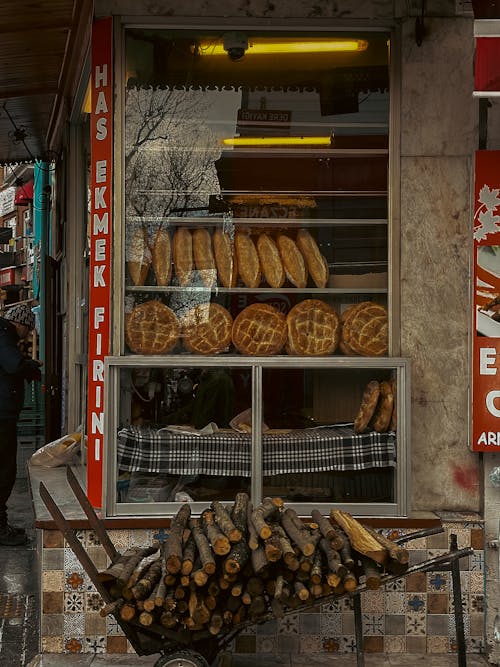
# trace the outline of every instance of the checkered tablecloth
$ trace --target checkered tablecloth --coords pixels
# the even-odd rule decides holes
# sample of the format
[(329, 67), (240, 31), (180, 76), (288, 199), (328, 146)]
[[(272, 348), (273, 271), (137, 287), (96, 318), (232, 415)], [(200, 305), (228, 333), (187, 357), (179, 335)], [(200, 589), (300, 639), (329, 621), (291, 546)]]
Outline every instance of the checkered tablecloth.
[[(219, 432), (207, 435), (195, 435), (171, 432), (164, 429), (131, 426), (118, 431), (117, 444), (117, 466), (121, 471), (197, 475), (244, 476), (249, 477), (251, 473), (251, 439), (249, 435), (235, 432)], [(370, 432), (360, 435), (355, 435), (352, 426), (336, 426), (297, 430), (284, 434), (264, 434), (262, 451), (263, 476), (291, 473), (308, 473), (328, 471), (350, 471), (396, 466), (396, 433), (382, 433)]]

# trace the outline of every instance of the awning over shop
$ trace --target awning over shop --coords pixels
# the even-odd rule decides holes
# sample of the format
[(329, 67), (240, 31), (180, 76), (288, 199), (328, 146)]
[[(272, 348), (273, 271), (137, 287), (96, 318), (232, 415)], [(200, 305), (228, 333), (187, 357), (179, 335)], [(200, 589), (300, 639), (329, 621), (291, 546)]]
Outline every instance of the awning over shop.
[(34, 182), (31, 180), (16, 189), (15, 197), (14, 201), (15, 205), (28, 205), (32, 202), (33, 198)]

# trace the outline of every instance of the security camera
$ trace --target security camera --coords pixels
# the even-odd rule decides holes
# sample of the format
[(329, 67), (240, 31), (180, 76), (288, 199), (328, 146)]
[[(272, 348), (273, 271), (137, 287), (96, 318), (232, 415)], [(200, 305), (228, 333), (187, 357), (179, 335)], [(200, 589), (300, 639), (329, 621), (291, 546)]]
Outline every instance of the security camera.
[(235, 32), (228, 32), (223, 35), (223, 46), (230, 59), (234, 61), (240, 60), (245, 54), (248, 48), (248, 39), (243, 33)]

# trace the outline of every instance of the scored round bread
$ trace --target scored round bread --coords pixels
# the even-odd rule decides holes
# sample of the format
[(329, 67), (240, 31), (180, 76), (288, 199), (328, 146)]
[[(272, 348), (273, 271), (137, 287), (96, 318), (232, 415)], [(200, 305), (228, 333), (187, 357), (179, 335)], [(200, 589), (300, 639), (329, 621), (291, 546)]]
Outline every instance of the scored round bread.
[(219, 281), (222, 286), (227, 288), (236, 286), (237, 280), (237, 275), (236, 254), (234, 250), (234, 243), (230, 235), (224, 232), (220, 228), (216, 228), (212, 236), (213, 249), (217, 272)]
[(286, 319), (282, 313), (270, 304), (256, 303), (248, 306), (238, 314), (233, 323), (232, 332), (232, 340), (234, 345), (240, 353), (253, 356), (267, 356), (280, 353), (285, 344), (287, 336)]
[(167, 306), (156, 300), (151, 300), (135, 306), (125, 320), (125, 337), (127, 344), (132, 352), (149, 355), (166, 353), (173, 349), (179, 339), (180, 329), (178, 320), (174, 312)]
[(287, 344), (287, 352), (294, 355), (319, 356), (333, 354), (339, 344), (340, 336), (340, 319), (336, 311), (330, 305), (323, 301), (315, 299), (306, 299), (294, 306), (289, 312), (286, 318), (288, 335)]
[(353, 354), (365, 356), (381, 356), (388, 353), (388, 332), (387, 311), (385, 307), (370, 301), (366, 301), (348, 307), (342, 314), (341, 320), (342, 325), (340, 350), (351, 350)]
[(193, 254), (195, 266), (204, 285), (210, 288), (214, 286), (216, 282), (216, 267), (212, 247), (212, 242), (210, 232), (205, 228), (197, 228), (192, 231), (193, 250)]
[(308, 230), (299, 228), (296, 239), (297, 245), (305, 260), (308, 271), (317, 288), (324, 288), (327, 284), (329, 276), (329, 269), (327, 261), (320, 251), (315, 239)]
[(238, 230), (235, 234), (235, 246), (238, 270), (238, 274), (246, 287), (253, 288), (258, 287), (261, 281), (261, 271), (260, 262), (257, 250), (253, 240), (248, 233)]
[(152, 262), (153, 268), (156, 278), (156, 282), (158, 286), (166, 286), (170, 284), (172, 268), (172, 256), (170, 235), (166, 229), (159, 229), (154, 238), (152, 250)]
[(184, 227), (178, 227), (174, 234), (172, 243), (173, 247), (173, 252), (174, 268), (177, 279), (180, 286), (186, 286), (191, 282), (194, 265), (193, 252), (193, 241), (191, 231)]
[(278, 288), (282, 287), (285, 281), (285, 272), (277, 245), (268, 233), (263, 232), (259, 234), (257, 241), (257, 247), (261, 268), (265, 279), (269, 286), (274, 288)]
[(376, 409), (380, 394), (380, 383), (375, 380), (371, 380), (366, 386), (363, 393), (357, 415), (354, 420), (354, 432), (357, 434), (363, 433), (367, 428), (370, 421), (371, 420)]
[(393, 410), (394, 400), (391, 383), (387, 381), (382, 381), (380, 384), (380, 394), (376, 410), (372, 419), (372, 426), (375, 431), (380, 432), (384, 432), (388, 430), (391, 420)]
[(308, 276), (305, 261), (303, 256), (294, 240), (285, 234), (280, 234), (277, 238), (277, 243), (280, 254), (287, 278), (294, 285), (299, 288), (305, 288), (307, 284), (307, 280)]
[(136, 227), (133, 231), (130, 237), (130, 241), (127, 248), (127, 265), (132, 284), (136, 286), (142, 286), (145, 284), (151, 263), (151, 252), (148, 243), (147, 231), (142, 227)]
[(189, 351), (196, 354), (217, 354), (228, 348), (231, 342), (231, 337), (233, 320), (231, 315), (227, 309), (216, 303), (203, 303), (197, 305), (180, 318), (181, 331), (184, 347)]

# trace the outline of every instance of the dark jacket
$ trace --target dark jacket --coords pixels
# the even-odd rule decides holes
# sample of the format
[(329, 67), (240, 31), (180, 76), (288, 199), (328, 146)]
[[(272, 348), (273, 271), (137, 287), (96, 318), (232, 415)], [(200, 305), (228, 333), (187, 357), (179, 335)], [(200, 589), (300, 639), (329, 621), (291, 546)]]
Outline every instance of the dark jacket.
[(36, 361), (23, 356), (18, 347), (19, 340), (15, 326), (11, 322), (0, 317), (0, 419), (17, 419), (23, 406), (24, 396), (24, 381), (39, 380), (41, 376), (39, 367)]

